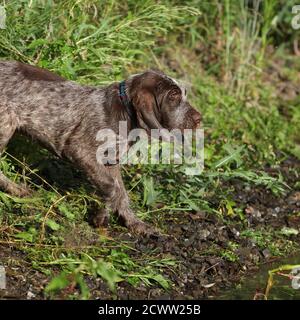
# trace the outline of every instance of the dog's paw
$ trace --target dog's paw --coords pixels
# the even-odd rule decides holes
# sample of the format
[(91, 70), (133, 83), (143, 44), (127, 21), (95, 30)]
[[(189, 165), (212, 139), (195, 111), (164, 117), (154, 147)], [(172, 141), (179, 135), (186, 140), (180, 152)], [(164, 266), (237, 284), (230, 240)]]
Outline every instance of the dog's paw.
[(24, 185), (16, 185), (12, 187), (11, 190), (9, 190), (12, 195), (16, 197), (22, 198), (26, 197), (30, 197), (32, 195), (33, 191), (31, 189)]
[(90, 222), (95, 228), (106, 227), (109, 225), (109, 215), (106, 209), (100, 209), (102, 210), (98, 210), (95, 214), (92, 214), (89, 220), (90, 220)]
[(149, 238), (157, 238), (160, 236), (160, 232), (151, 226), (139, 220), (137, 220), (128, 225), (128, 229), (135, 235)]

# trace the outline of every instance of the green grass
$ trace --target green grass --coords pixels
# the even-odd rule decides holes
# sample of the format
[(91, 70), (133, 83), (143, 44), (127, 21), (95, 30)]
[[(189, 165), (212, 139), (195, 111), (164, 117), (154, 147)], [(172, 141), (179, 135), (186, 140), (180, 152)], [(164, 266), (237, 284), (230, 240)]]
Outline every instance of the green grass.
[[(152, 67), (157, 67), (174, 76), (182, 79), (191, 86), (190, 100), (203, 113), (206, 138), (205, 154), (206, 169), (200, 177), (187, 177), (182, 174), (182, 168), (174, 166), (138, 166), (124, 168), (124, 178), (135, 210), (140, 217), (162, 228), (165, 214), (176, 211), (205, 211), (211, 214), (223, 215), (224, 223), (230, 223), (232, 219), (244, 220), (243, 211), (232, 200), (233, 190), (227, 184), (237, 180), (247, 188), (261, 186), (280, 196), (296, 186), (288, 186), (278, 171), (272, 177), (264, 171), (266, 167), (278, 168), (281, 162), (292, 155), (300, 158), (300, 97), (287, 101), (278, 96), (271, 79), (265, 80), (266, 70), (271, 65), (266, 53), (269, 45), (276, 44), (282, 37), (274, 21), (285, 26), (287, 11), (282, 1), (253, 1), (253, 8), (246, 7), (245, 1), (159, 1), (89, 1), (55, 0), (18, 1), (0, 1), (7, 9), (7, 30), (0, 30), (0, 58), (16, 59), (50, 69), (69, 79), (85, 84), (101, 85), (122, 79), (129, 74)], [(51, 157), (46, 150), (33, 148), (29, 141), (15, 140), (1, 159), (0, 167), (12, 180), (26, 182), (36, 191), (30, 199), (19, 199), (0, 192), (0, 244), (10, 244), (23, 251), (34, 268), (54, 278), (44, 291), (50, 296), (75, 282), (80, 288), (80, 296), (69, 298), (89, 298), (89, 292), (84, 280), (85, 276), (104, 279), (114, 294), (120, 280), (135, 286), (143, 282), (147, 287), (157, 283), (166, 290), (172, 285), (164, 275), (166, 269), (177, 270), (178, 264), (171, 257), (158, 255), (154, 252), (146, 252), (142, 259), (138, 259), (131, 244), (113, 239), (90, 228), (85, 220), (91, 207), (103, 205), (90, 188), (78, 175), (54, 160), (52, 173), (57, 179), (50, 183), (42, 174), (44, 167), (50, 165), (47, 159)], [(286, 48), (292, 48), (293, 37), (282, 45), (274, 57), (288, 59), (293, 68), (282, 68), (281, 72), (288, 82), (296, 83), (300, 66), (297, 58), (291, 55), (285, 56)], [(273, 247), (278, 235), (270, 233), (263, 246), (270, 246), (274, 254), (284, 253), (285, 241)], [(230, 243), (228, 248), (217, 254), (230, 261), (236, 261), (236, 243)], [(259, 240), (261, 234), (252, 233), (244, 226), (246, 236), (252, 236)], [(61, 188), (59, 174), (63, 176), (68, 188)], [(117, 231), (124, 230), (114, 224)], [(77, 242), (68, 235), (74, 234)]]

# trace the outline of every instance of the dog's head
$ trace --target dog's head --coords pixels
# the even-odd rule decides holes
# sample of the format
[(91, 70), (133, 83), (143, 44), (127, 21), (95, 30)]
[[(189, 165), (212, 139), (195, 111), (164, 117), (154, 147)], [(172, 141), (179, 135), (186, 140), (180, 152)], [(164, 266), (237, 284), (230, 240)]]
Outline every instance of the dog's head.
[(174, 129), (178, 129), (182, 130), (187, 129), (195, 129), (200, 125), (201, 119), (201, 114), (194, 108), (190, 104), (187, 99), (187, 92), (186, 88), (178, 83), (178, 82), (159, 71), (151, 71), (136, 75), (131, 78), (130, 95), (131, 100), (136, 112), (137, 116), (138, 125), (142, 128), (148, 131), (152, 129), (158, 129), (165, 128), (170, 130)]

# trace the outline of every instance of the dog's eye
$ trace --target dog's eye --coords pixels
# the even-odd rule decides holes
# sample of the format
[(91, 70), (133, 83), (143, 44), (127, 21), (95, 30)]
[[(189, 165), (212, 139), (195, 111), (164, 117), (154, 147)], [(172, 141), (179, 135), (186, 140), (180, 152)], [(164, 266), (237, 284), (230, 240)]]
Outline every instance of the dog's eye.
[(172, 100), (176, 100), (181, 98), (181, 91), (178, 89), (174, 89), (170, 91), (169, 94), (169, 99)]

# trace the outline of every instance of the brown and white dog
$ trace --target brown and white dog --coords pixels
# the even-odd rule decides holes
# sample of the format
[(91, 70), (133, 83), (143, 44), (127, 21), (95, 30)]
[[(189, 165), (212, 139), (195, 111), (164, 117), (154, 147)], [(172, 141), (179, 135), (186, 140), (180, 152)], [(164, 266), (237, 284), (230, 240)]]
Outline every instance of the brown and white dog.
[[(129, 206), (129, 200), (121, 178), (119, 165), (107, 166), (98, 163), (95, 156), (99, 144), (95, 138), (100, 129), (109, 128), (118, 133), (118, 128), (119, 121), (128, 121), (130, 129), (143, 128), (148, 132), (152, 129), (166, 128), (171, 129), (195, 129), (201, 121), (201, 115), (187, 101), (186, 90), (175, 81), (159, 71), (148, 71), (132, 76), (127, 80), (121, 83), (113, 83), (106, 87), (98, 87), (84, 86), (65, 79), (47, 70), (18, 62), (0, 61), (0, 155), (16, 131), (29, 136), (38, 141), (58, 156), (67, 158), (85, 172), (87, 176), (106, 203), (107, 208), (98, 213), (97, 224), (107, 223), (109, 210), (117, 214), (130, 230), (138, 234), (151, 234), (154, 230), (135, 217)], [(30, 191), (25, 186), (17, 184), (11, 181), (0, 171), (0, 188), (13, 195), (20, 197), (28, 195)]]

